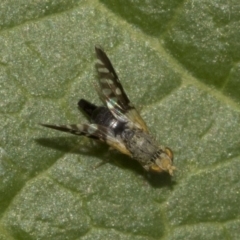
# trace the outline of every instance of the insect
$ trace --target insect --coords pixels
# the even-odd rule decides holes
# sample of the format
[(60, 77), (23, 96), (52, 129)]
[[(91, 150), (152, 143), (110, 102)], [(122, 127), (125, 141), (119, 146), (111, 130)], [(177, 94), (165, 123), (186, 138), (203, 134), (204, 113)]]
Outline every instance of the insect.
[(91, 122), (83, 124), (59, 125), (41, 124), (42, 126), (78, 135), (83, 135), (89, 138), (101, 141), (107, 143), (110, 147), (119, 151), (122, 153), (127, 155), (138, 161), (144, 169), (150, 172), (168, 172), (171, 176), (176, 168), (173, 165), (173, 154), (170, 148), (159, 145), (153, 137), (149, 133), (149, 131), (145, 123), (127, 96), (111, 63), (108, 57), (101, 47), (96, 46), (95, 48), (97, 59), (96, 68), (98, 75), (99, 88), (97, 86), (97, 91), (105, 106), (97, 106), (84, 99), (80, 99), (78, 106)]

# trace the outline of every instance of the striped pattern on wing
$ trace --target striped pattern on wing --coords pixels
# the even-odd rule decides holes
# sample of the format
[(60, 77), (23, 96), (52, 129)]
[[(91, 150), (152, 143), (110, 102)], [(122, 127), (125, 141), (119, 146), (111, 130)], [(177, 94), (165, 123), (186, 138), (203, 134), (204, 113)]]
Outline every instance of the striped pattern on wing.
[(70, 133), (76, 135), (82, 135), (92, 139), (99, 140), (106, 143), (111, 147), (115, 149), (116, 149), (124, 154), (131, 156), (130, 152), (127, 150), (122, 140), (115, 137), (114, 134), (111, 129), (108, 128), (97, 124), (79, 124), (61, 125), (41, 124), (39, 125), (57, 130)]
[(101, 99), (105, 102), (108, 108), (111, 112), (119, 121), (126, 122), (130, 122), (136, 127), (148, 132), (147, 126), (132, 104), (131, 103), (126, 94), (111, 63), (109, 59), (103, 50), (99, 47), (95, 47), (97, 58), (96, 68), (98, 73), (99, 78), (100, 90), (98, 91)]

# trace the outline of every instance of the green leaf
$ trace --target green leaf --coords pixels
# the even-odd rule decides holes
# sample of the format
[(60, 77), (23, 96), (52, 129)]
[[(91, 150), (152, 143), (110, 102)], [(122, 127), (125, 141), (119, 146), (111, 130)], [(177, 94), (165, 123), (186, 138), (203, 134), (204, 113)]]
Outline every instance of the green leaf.
[[(30, 1), (1, 1), (0, 64), (0, 123), (1, 128), (0, 149), (0, 239), (85, 239), (132, 239), (136, 240), (151, 239), (240, 239), (240, 182), (239, 178), (240, 166), (240, 95), (239, 34), (240, 8), (237, 0), (227, 1), (220, 0), (168, 1), (121, 1)], [(84, 98), (100, 104), (95, 88), (94, 44), (102, 45), (112, 61), (124, 87), (133, 103), (138, 106), (152, 133), (160, 143), (171, 148), (175, 156), (174, 163), (178, 170), (172, 179), (167, 175), (150, 175), (145, 173), (138, 163), (119, 153), (112, 152), (108, 155), (107, 146), (93, 144), (87, 139), (43, 128), (37, 123), (78, 123), (86, 121), (77, 108), (78, 99)], [(92, 168), (106, 158), (112, 161), (96, 169)]]

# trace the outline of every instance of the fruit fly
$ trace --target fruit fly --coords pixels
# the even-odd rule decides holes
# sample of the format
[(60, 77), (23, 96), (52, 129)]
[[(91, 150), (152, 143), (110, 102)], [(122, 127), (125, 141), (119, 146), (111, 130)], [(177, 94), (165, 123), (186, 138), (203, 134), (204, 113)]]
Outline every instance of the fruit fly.
[(99, 95), (105, 106), (97, 106), (84, 99), (80, 99), (78, 106), (89, 119), (89, 123), (78, 124), (60, 125), (41, 124), (42, 126), (78, 135), (83, 135), (89, 138), (97, 140), (107, 143), (110, 147), (123, 153), (138, 161), (146, 171), (159, 173), (164, 171), (172, 175), (174, 170), (176, 169), (173, 165), (173, 154), (170, 148), (159, 145), (149, 131), (144, 121), (128, 98), (110, 61), (108, 57), (101, 47), (96, 46), (95, 49), (97, 58), (96, 67), (98, 78), (99, 87), (97, 89)]

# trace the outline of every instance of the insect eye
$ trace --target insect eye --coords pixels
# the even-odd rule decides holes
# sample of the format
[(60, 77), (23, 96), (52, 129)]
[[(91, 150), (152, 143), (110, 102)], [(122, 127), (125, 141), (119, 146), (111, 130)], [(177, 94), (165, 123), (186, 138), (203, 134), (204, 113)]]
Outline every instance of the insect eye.
[(166, 147), (165, 149), (165, 153), (168, 155), (171, 160), (173, 160), (173, 153), (171, 149)]

